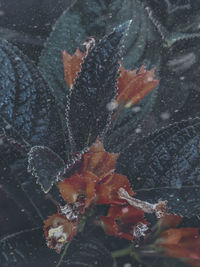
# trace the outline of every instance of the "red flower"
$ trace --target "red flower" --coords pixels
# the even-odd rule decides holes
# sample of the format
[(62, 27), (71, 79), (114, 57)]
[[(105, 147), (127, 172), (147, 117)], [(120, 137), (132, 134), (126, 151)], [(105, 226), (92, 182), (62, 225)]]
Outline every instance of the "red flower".
[(197, 228), (181, 228), (179, 229), (170, 229), (163, 232), (159, 237), (156, 242), (156, 245), (160, 247), (164, 250), (164, 253), (166, 256), (178, 258), (183, 260), (189, 264), (193, 265), (194, 266), (200, 266), (200, 240), (199, 229)]
[(100, 204), (120, 204), (127, 203), (126, 200), (119, 198), (118, 193), (119, 188), (123, 188), (127, 190), (131, 196), (135, 193), (131, 189), (129, 181), (126, 176), (121, 175), (114, 172), (115, 168), (116, 161), (119, 155), (114, 153), (109, 153), (105, 151), (102, 143), (98, 139), (91, 147), (89, 151), (84, 155), (83, 160), (83, 165), (79, 172), (76, 172), (75, 174), (59, 183), (60, 192), (64, 200), (69, 203), (79, 202), (83, 204), (82, 213), (89, 205), (93, 203)]
[(94, 174), (90, 172), (86, 171), (82, 173), (76, 173), (69, 178), (65, 179), (61, 182), (59, 184), (60, 192), (64, 200), (69, 203), (73, 203), (78, 202), (82, 204), (83, 204), (83, 206), (81, 212), (82, 214), (86, 208), (94, 201), (96, 194), (95, 186), (98, 178), (95, 174)]
[(159, 232), (158, 237), (155, 242), (155, 249), (166, 256), (177, 258), (184, 261), (189, 264), (200, 267), (200, 236), (198, 232), (200, 230), (197, 228), (183, 228), (175, 229), (180, 223), (182, 219), (180, 215), (168, 214), (161, 218), (158, 223), (158, 228), (157, 232)]
[(155, 70), (153, 69), (149, 71), (145, 70), (145, 68), (143, 65), (142, 67), (138, 73), (137, 74), (137, 70), (128, 70), (124, 69), (121, 65), (120, 70), (120, 75), (118, 79), (118, 95), (117, 99), (116, 99), (119, 104), (119, 106), (127, 107), (127, 108), (138, 103), (140, 101), (159, 84), (159, 80), (154, 80), (155, 72)]
[(104, 176), (105, 175), (115, 170), (115, 167), (118, 156), (119, 158), (119, 153), (110, 153), (106, 152), (103, 145), (99, 139), (97, 139), (97, 141), (91, 146), (89, 151), (84, 155), (83, 159), (84, 159), (83, 163), (83, 167), (82, 171), (89, 171), (93, 173), (98, 177)]
[[(119, 70), (120, 74), (118, 81), (118, 95), (116, 101), (117, 110), (113, 116), (114, 119), (117, 115), (124, 107), (127, 108), (138, 103), (140, 101), (150, 92), (158, 85), (159, 81), (154, 79), (155, 74), (155, 70), (153, 69), (149, 71), (145, 70), (144, 65), (137, 74), (137, 70), (127, 70), (121, 66), (120, 66)], [(63, 53), (63, 58), (64, 70), (65, 78), (70, 89), (74, 83), (78, 73), (81, 71), (81, 66), (83, 59), (87, 54), (87, 50), (84, 54), (78, 48), (72, 56), (65, 51)]]
[(132, 197), (134, 194), (134, 193), (131, 188), (130, 185), (129, 181), (126, 176), (120, 174), (114, 173), (110, 173), (101, 179), (101, 181), (97, 184), (96, 188), (97, 200), (97, 204), (116, 204), (120, 205), (125, 204), (128, 202), (125, 200), (120, 198), (118, 192), (120, 188), (124, 188)]
[(102, 224), (103, 227), (107, 235), (114, 235), (114, 236), (127, 239), (131, 241), (134, 239), (134, 233), (136, 233), (138, 229), (138, 227), (142, 227), (140, 228), (141, 230), (140, 235), (144, 234), (143, 230), (147, 231), (147, 228), (148, 222), (145, 220), (143, 211), (132, 206), (128, 205), (129, 206), (111, 206), (108, 212), (108, 216), (102, 216), (100, 217)]
[(66, 81), (70, 89), (72, 87), (75, 82), (77, 75), (80, 71), (81, 69), (81, 65), (83, 61), (85, 54), (83, 53), (77, 48), (75, 52), (72, 56), (65, 51), (63, 51), (62, 56), (63, 56), (64, 72)]
[(60, 253), (62, 248), (67, 242), (71, 241), (76, 234), (77, 230), (77, 222), (72, 222), (67, 219), (64, 215), (58, 214), (54, 214), (44, 221), (44, 232), (48, 247), (55, 249), (57, 253)]

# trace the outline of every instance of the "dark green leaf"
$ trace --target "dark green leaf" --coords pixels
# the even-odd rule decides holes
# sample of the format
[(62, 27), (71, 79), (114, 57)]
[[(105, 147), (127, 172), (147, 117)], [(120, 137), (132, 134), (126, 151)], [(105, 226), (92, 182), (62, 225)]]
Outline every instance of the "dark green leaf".
[(52, 253), (47, 247), (43, 238), (42, 230), (38, 228), (29, 229), (16, 233), (5, 236), (0, 239), (0, 263), (1, 267), (9, 267), (13, 266), (18, 267), (24, 267), (28, 266), (32, 267), (37, 266), (53, 266), (54, 257), (56, 257)]
[(64, 171), (65, 164), (63, 160), (60, 158), (58, 154), (57, 154), (47, 147), (41, 146), (35, 146), (33, 147), (32, 147), (29, 153), (28, 163), (28, 171), (32, 173), (37, 179), (37, 183), (39, 183), (43, 191), (46, 193), (50, 190), (55, 181), (57, 181), (59, 177)]
[(108, 130), (104, 139), (104, 145), (107, 150), (110, 151), (117, 153), (122, 151), (131, 144), (132, 144), (137, 137), (137, 130), (141, 131), (140, 130), (141, 125), (140, 125), (142, 121), (151, 109), (156, 97), (156, 91), (153, 91), (143, 99), (137, 105), (130, 108), (124, 108), (119, 114), (112, 124), (110, 126), (109, 130)]
[(92, 48), (88, 53), (81, 67), (81, 71), (76, 79), (75, 84), (71, 90), (69, 100), (69, 107), (67, 107), (67, 119), (70, 132), (70, 136), (74, 146), (73, 151), (80, 151), (85, 147), (92, 144), (96, 140), (97, 136), (101, 134), (110, 120), (111, 111), (107, 107), (109, 103), (113, 100), (116, 94), (119, 63), (120, 55), (121, 41), (130, 24), (130, 20), (115, 29), (112, 33), (105, 37)]
[(86, 238), (79, 238), (71, 243), (63, 262), (63, 267), (83, 267), (81, 266), (88, 267), (93, 267), (95, 266), (100, 267), (104, 266), (105, 267), (110, 267), (114, 266), (113, 258), (112, 258), (111, 254), (101, 242), (94, 238), (88, 237), (89, 238), (84, 237)]
[(61, 147), (63, 146), (64, 142), (62, 127), (57, 105), (46, 83), (43, 79), (39, 72), (32, 62), (15, 47), (6, 41), (0, 40), (0, 87), (1, 85), (0, 94), (0, 115), (1, 121), (10, 134), (10, 131), (21, 136), (31, 145), (46, 145), (57, 151), (62, 151)]
[[(129, 69), (141, 67), (144, 63), (148, 69), (159, 66), (160, 60), (160, 55), (159, 51), (160, 45), (160, 38), (153, 26), (143, 5), (139, 0), (125, 0), (97, 1), (84, 1), (78, 0), (74, 6), (64, 12), (55, 24), (54, 29), (47, 42), (45, 48), (42, 53), (39, 66), (44, 76), (60, 101), (64, 109), (66, 105), (66, 92), (68, 89), (64, 76), (63, 65), (61, 53), (65, 49), (69, 54), (73, 54), (76, 48), (81, 46), (84, 40), (90, 36), (94, 36), (98, 40), (108, 33), (112, 31), (112, 29), (128, 20), (132, 19), (133, 23), (130, 27), (124, 46), (123, 60), (123, 65)], [(130, 125), (127, 124), (125, 127), (127, 131), (132, 133), (133, 126), (144, 118), (151, 108), (154, 102), (155, 93), (153, 92), (151, 96), (145, 98), (145, 102), (141, 106), (145, 108), (139, 114), (135, 114), (130, 110), (121, 116), (118, 124), (121, 124), (122, 116), (127, 123), (131, 115), (131, 130), (129, 130)], [(112, 136), (112, 131), (118, 130), (115, 124), (115, 128), (110, 130), (106, 142), (107, 146), (113, 149), (117, 144), (117, 138), (118, 132)], [(115, 140), (114, 144), (108, 145), (111, 140)], [(121, 135), (123, 132), (123, 128), (119, 129)]]
[(195, 119), (181, 122), (172, 125), (165, 129), (159, 131), (137, 143), (132, 145), (121, 154), (118, 161), (117, 171), (128, 176), (134, 190), (139, 191), (138, 195), (142, 198), (154, 201), (160, 198), (169, 201), (169, 207), (172, 212), (177, 212), (185, 216), (190, 216), (200, 214), (200, 197), (200, 151), (199, 147), (200, 139), (200, 118)]

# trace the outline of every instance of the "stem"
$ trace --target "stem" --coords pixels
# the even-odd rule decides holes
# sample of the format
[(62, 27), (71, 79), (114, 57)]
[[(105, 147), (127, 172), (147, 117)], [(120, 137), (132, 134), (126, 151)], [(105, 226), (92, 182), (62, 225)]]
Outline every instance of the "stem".
[(57, 263), (56, 267), (59, 267), (61, 264), (63, 259), (66, 254), (68, 248), (70, 244), (70, 242), (66, 244), (64, 249), (63, 253), (62, 253), (58, 263)]
[(112, 257), (115, 258), (124, 257), (122, 256), (130, 255), (132, 252), (132, 245), (126, 248), (122, 249), (112, 252)]

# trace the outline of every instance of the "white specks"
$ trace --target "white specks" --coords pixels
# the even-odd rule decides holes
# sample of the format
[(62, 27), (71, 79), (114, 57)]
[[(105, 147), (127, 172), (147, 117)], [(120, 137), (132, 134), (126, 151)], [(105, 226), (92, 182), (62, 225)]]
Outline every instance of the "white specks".
[(0, 17), (4, 16), (5, 14), (4, 10), (0, 9)]
[(152, 74), (150, 73), (148, 73), (148, 76), (146, 81), (148, 82), (152, 82), (153, 80)]
[(185, 80), (185, 76), (181, 76), (179, 79), (182, 81)]
[(168, 112), (163, 112), (160, 114), (160, 118), (163, 120), (168, 120), (170, 117), (170, 113)]
[(107, 110), (111, 111), (115, 110), (118, 106), (118, 102), (115, 100), (113, 100), (106, 105)]
[[(77, 220), (80, 214), (81, 209), (82, 207), (81, 203), (77, 202), (73, 203), (69, 203), (64, 206), (60, 206), (60, 210), (61, 214), (65, 215), (68, 220), (72, 221)], [(77, 195), (75, 194), (76, 195), (75, 198), (77, 198)]]
[(135, 134), (136, 133), (138, 134), (142, 132), (142, 129), (140, 128), (136, 128), (135, 130)]
[(136, 113), (140, 112), (141, 111), (141, 107), (140, 106), (136, 106), (132, 108), (132, 111)]
[(133, 231), (133, 235), (135, 238), (139, 238), (146, 235), (145, 233), (148, 229), (148, 226), (145, 224), (141, 222), (139, 223), (134, 227)]
[(64, 228), (63, 225), (61, 225), (55, 228), (50, 228), (49, 232), (48, 233), (48, 237), (51, 238), (59, 239), (62, 238), (64, 243), (65, 240), (66, 242), (67, 236), (67, 234), (63, 232)]
[(9, 124), (8, 123), (5, 127), (7, 130), (11, 129), (13, 127)]
[(131, 263), (126, 263), (125, 262), (124, 267), (131, 267)]

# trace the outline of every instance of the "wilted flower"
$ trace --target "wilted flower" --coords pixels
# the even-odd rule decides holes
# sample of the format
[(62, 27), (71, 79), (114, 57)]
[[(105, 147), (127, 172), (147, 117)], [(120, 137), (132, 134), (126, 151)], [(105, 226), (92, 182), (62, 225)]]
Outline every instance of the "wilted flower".
[(77, 222), (73, 222), (68, 220), (64, 215), (58, 214), (54, 214), (44, 221), (44, 232), (47, 244), (49, 248), (55, 249), (57, 253), (61, 253), (60, 252), (62, 248), (67, 242), (71, 241), (76, 234), (77, 230)]
[(112, 206), (109, 208), (108, 215), (106, 216), (101, 216), (100, 218), (104, 229), (106, 234), (109, 235), (114, 235), (114, 236), (127, 239), (131, 241), (134, 239), (134, 235), (135, 227), (137, 228), (138, 227), (138, 223), (143, 224), (147, 226), (149, 224), (144, 217), (144, 212), (140, 209), (138, 209), (132, 206), (128, 205), (129, 206)]

